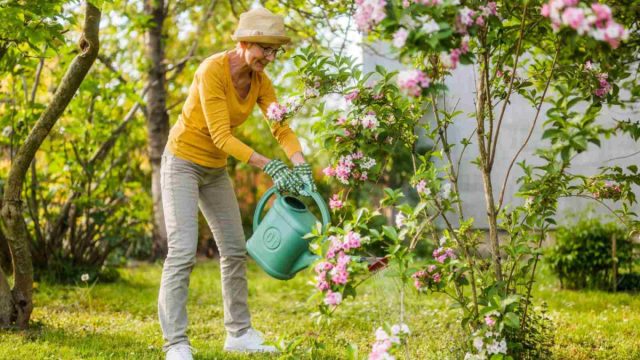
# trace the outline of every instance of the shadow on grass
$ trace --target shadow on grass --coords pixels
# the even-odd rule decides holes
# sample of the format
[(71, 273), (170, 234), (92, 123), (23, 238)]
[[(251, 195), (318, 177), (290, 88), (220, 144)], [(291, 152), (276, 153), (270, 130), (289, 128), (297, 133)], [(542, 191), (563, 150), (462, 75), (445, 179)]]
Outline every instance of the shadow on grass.
[(146, 341), (135, 336), (118, 335), (103, 333), (87, 326), (87, 330), (72, 330), (53, 327), (37, 322), (27, 330), (23, 331), (15, 330), (4, 331), (3, 337), (13, 340), (10, 347), (4, 339), (5, 345), (0, 347), (0, 358), (5, 359), (133, 359), (162, 359), (162, 350), (156, 346), (152, 346)]

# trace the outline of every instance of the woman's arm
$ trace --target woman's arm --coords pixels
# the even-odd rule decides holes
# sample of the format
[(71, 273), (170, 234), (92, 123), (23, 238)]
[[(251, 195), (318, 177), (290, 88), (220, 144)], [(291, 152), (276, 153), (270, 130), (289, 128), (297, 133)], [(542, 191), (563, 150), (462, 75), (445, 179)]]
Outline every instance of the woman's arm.
[[(261, 169), (265, 168), (264, 167), (271, 159), (268, 158), (254, 151), (249, 160), (248, 163)], [(294, 165), (305, 163), (305, 160), (303, 156), (302, 152), (298, 151), (293, 154), (290, 159)]]

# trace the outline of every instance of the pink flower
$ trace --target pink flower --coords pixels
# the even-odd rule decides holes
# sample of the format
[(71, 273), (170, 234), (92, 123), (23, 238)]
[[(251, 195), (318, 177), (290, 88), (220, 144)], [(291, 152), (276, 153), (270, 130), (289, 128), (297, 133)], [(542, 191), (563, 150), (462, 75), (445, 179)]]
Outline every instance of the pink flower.
[(421, 280), (417, 279), (415, 279), (414, 282), (414, 286), (416, 289), (421, 290), (423, 288), (423, 284)]
[(336, 171), (330, 166), (327, 167), (323, 169), (323, 174), (324, 172), (325, 176), (331, 177), (336, 175)]
[(610, 22), (605, 30), (605, 40), (614, 48), (618, 48), (620, 39), (624, 40), (628, 37), (628, 33), (624, 27), (619, 24), (614, 22)]
[(585, 19), (584, 12), (581, 8), (566, 8), (562, 16), (563, 23), (578, 31), (578, 33), (582, 34), (588, 29), (588, 25), (585, 23)]
[(269, 105), (269, 106), (267, 110), (267, 118), (274, 121), (280, 121), (283, 119), (287, 112), (287, 110), (286, 106), (274, 102)]
[(399, 88), (407, 93), (408, 95), (416, 97), (420, 95), (423, 88), (427, 88), (430, 84), (430, 80), (428, 76), (423, 72), (419, 70), (415, 69), (416, 70), (406, 70), (399, 73), (397, 79)]
[(372, 29), (372, 28), (386, 17), (385, 8), (386, 4), (386, 0), (357, 0), (356, 2), (357, 8), (354, 17), (356, 24), (361, 31), (366, 32)]
[(375, 116), (375, 115), (368, 114), (363, 117), (361, 121), (361, 124), (364, 128), (369, 129), (375, 129), (378, 125), (378, 121)]
[(428, 272), (431, 273), (437, 269), (437, 266), (435, 265), (429, 265), (427, 269)]
[(344, 203), (342, 202), (337, 194), (334, 194), (330, 200), (330, 207), (332, 210), (336, 210), (341, 209), (344, 205)]
[(434, 250), (432, 255), (436, 260), (437, 262), (442, 263), (448, 258), (455, 259), (456, 255), (455, 254), (451, 248), (447, 248), (441, 247)]
[(343, 116), (339, 117), (336, 121), (337, 125), (344, 125), (346, 122), (346, 118)]
[(480, 6), (480, 10), (481, 10), (484, 16), (497, 16), (497, 3), (492, 1), (487, 4), (487, 6)]
[(591, 61), (588, 60), (585, 64), (584, 66), (586, 70), (591, 70), (593, 69), (593, 65), (592, 65)]
[(599, 84), (600, 87), (594, 91), (594, 94), (599, 97), (603, 97), (608, 93), (610, 92), (611, 88), (611, 86), (607, 80), (608, 76), (606, 73), (602, 73), (597, 75), (598, 80)]
[(432, 278), (435, 283), (439, 283), (441, 280), (441, 274), (439, 273), (435, 273), (437, 274), (434, 274)]
[(541, 15), (544, 17), (549, 17), (550, 15), (551, 9), (549, 4), (543, 4), (542, 8), (541, 9)]
[(358, 232), (349, 231), (345, 237), (345, 243), (348, 247), (348, 249), (352, 249), (359, 248), (361, 245), (361, 236)]
[(449, 248), (448, 247), (445, 251), (446, 256), (452, 259), (455, 259), (456, 257), (455, 253), (454, 253), (453, 249)]
[(597, 21), (602, 23), (606, 23), (611, 20), (612, 20), (612, 13), (610, 8), (606, 5), (601, 4), (597, 3), (591, 3), (591, 8), (595, 14), (597, 18)]
[(495, 325), (496, 321), (490, 316), (485, 316), (485, 322), (489, 327), (493, 327)]
[(473, 17), (476, 13), (471, 9), (467, 7), (463, 7), (465, 8), (460, 9), (458, 15), (462, 24), (469, 26), (473, 25)]
[(426, 190), (426, 184), (427, 184), (425, 180), (421, 180), (416, 186), (416, 191), (419, 193), (424, 194)]
[(401, 48), (405, 45), (407, 37), (408, 37), (409, 33), (405, 28), (401, 28), (395, 32), (393, 36), (393, 45), (397, 48)]
[(350, 102), (357, 98), (359, 94), (359, 90), (356, 89), (349, 93), (345, 95), (345, 99)]
[(343, 285), (347, 283), (348, 277), (348, 273), (343, 271), (339, 272), (337, 272), (332, 276), (332, 280), (335, 284), (339, 285)]
[(316, 273), (320, 273), (325, 272), (330, 270), (334, 267), (331, 263), (327, 261), (323, 261), (323, 262), (318, 263), (315, 268)]
[(325, 291), (330, 289), (330, 285), (327, 281), (323, 280), (317, 283), (316, 288), (321, 291)]
[(342, 300), (342, 296), (341, 293), (333, 292), (329, 291), (325, 297), (324, 301), (326, 305), (331, 305), (335, 306), (340, 304)]
[[(351, 260), (350, 256), (346, 255), (344, 252), (340, 252), (338, 255), (338, 266), (342, 268), (342, 269), (346, 269), (346, 265), (348, 265)], [(346, 246), (343, 245), (346, 245), (347, 245), (347, 242), (346, 242), (342, 245), (345, 247), (345, 251), (346, 250), (350, 249)]]

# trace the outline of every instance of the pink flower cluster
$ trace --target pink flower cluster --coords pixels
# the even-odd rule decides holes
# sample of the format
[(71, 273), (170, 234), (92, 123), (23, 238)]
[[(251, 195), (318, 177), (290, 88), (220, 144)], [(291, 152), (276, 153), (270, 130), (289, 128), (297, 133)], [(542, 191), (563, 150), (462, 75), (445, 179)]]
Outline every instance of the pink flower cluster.
[(462, 40), (459, 48), (452, 49), (450, 53), (443, 52), (440, 56), (440, 60), (444, 67), (448, 68), (453, 69), (457, 68), (457, 66), (460, 60), (460, 56), (469, 52), (469, 37), (465, 36)]
[(287, 108), (285, 105), (281, 105), (275, 102), (274, 102), (269, 105), (269, 106), (267, 110), (267, 118), (274, 121), (282, 121), (287, 112)]
[(348, 184), (350, 179), (365, 181), (368, 179), (368, 175), (367, 171), (377, 164), (376, 163), (375, 159), (366, 156), (360, 151), (341, 157), (338, 163), (335, 167), (328, 167), (323, 170), (323, 172), (326, 176), (333, 177), (335, 176), (342, 184)]
[(397, 79), (398, 85), (401, 90), (405, 92), (410, 96), (417, 97), (421, 95), (423, 89), (429, 87), (431, 80), (425, 73), (417, 69), (412, 70), (405, 70), (400, 72)]
[(356, 0), (357, 9), (354, 15), (355, 21), (359, 29), (364, 32), (371, 30), (374, 26), (382, 21), (386, 16), (385, 10), (386, 0)]
[(351, 102), (356, 99), (359, 95), (359, 90), (355, 89), (357, 90), (354, 90), (344, 96), (345, 100), (346, 100), (349, 102)]
[(591, 4), (590, 8), (585, 6), (579, 6), (579, 0), (551, 0), (542, 6), (541, 11), (542, 15), (551, 19), (553, 29), (557, 31), (563, 26), (567, 26), (575, 30), (579, 35), (583, 35), (587, 34), (591, 37), (599, 41), (605, 41), (615, 48), (619, 46), (620, 41), (628, 39), (629, 31), (613, 19), (611, 10), (607, 5), (596, 3)]
[(336, 286), (345, 285), (348, 280), (348, 265), (352, 259), (346, 253), (361, 246), (361, 235), (355, 232), (350, 231), (345, 235), (343, 240), (336, 236), (330, 236), (328, 240), (332, 242), (326, 256), (326, 260), (319, 263), (315, 266), (316, 278), (316, 288), (321, 291), (326, 292), (324, 301), (326, 305), (338, 305), (342, 300), (341, 294), (332, 290), (332, 284)]
[(433, 251), (433, 255), (434, 259), (440, 263), (444, 263), (447, 258), (454, 259), (456, 259), (456, 256), (452, 248), (439, 247)]
[(396, 48), (400, 48), (404, 46), (406, 42), (407, 36), (408, 38), (409, 32), (404, 28), (399, 28), (393, 35), (393, 39), (392, 43)]
[(621, 198), (622, 192), (620, 185), (612, 183), (608, 181), (603, 184), (603, 185), (593, 192), (595, 199), (612, 199), (617, 200)]
[(416, 191), (420, 194), (427, 194), (427, 184), (425, 180), (420, 180), (416, 186)]
[(492, 327), (496, 324), (496, 320), (491, 316), (488, 315), (484, 317), (486, 318), (484, 319), (487, 326)]
[(602, 73), (597, 75), (598, 82), (599, 84), (599, 88), (594, 91), (594, 94), (599, 97), (603, 97), (608, 93), (610, 92), (612, 87), (611, 86), (607, 80), (608, 78), (608, 74), (606, 73)]
[(442, 275), (436, 271), (438, 266), (434, 265), (429, 265), (426, 270), (421, 270), (416, 272), (411, 276), (414, 280), (414, 285), (417, 290), (422, 290), (432, 284), (440, 283)]
[(466, 6), (459, 10), (456, 20), (455, 27), (457, 32), (461, 34), (468, 34), (469, 28), (476, 25), (481, 27), (485, 25), (489, 16), (498, 16), (496, 2), (490, 2), (486, 5), (480, 6), (477, 11), (471, 9)]
[(378, 124), (378, 120), (377, 120), (375, 112), (371, 111), (361, 118), (359, 123), (363, 128), (368, 129), (373, 129), (377, 128)]
[(329, 205), (332, 210), (336, 210), (341, 209), (344, 205), (343, 201), (340, 198), (338, 194), (334, 194), (330, 199), (330, 201)]

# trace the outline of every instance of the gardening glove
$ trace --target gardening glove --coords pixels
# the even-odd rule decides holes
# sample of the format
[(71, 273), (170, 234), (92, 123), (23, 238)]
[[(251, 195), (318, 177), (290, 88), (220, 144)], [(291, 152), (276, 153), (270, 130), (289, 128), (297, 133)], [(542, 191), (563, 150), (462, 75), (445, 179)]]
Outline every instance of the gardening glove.
[[(293, 173), (298, 175), (302, 179), (303, 183), (307, 186), (309, 191), (316, 192), (317, 188), (313, 179), (311, 166), (307, 163), (304, 163), (293, 166)], [(299, 192), (303, 195), (307, 195), (303, 188)]]
[(289, 167), (279, 160), (272, 160), (264, 166), (263, 171), (271, 177), (276, 188), (281, 192), (290, 192), (294, 194), (300, 194), (298, 189), (302, 189), (304, 185), (301, 178), (290, 170)]

